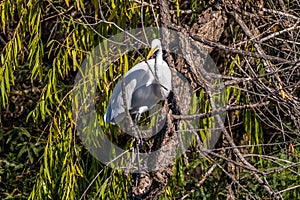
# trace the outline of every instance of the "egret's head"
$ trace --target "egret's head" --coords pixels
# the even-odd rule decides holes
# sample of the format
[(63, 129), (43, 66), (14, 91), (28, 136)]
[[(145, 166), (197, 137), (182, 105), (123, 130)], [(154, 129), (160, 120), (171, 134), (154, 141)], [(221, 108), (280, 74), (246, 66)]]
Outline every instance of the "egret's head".
[(150, 60), (149, 59), (157, 50), (161, 49), (161, 41), (159, 39), (156, 39), (152, 40), (151, 44), (151, 48), (146, 58), (146, 60)]

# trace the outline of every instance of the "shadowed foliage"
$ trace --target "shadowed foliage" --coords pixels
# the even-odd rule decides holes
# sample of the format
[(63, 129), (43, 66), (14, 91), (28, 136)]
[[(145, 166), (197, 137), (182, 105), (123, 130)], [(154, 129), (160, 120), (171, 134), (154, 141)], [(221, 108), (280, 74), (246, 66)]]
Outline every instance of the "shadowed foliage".
[[(188, 129), (197, 136), (187, 151), (163, 172), (143, 176), (154, 183), (143, 197), (150, 199), (295, 199), (300, 196), (300, 134), (300, 101), (299, 27), (300, 18), (298, 10), (299, 1), (241, 1), (234, 3), (219, 1), (176, 0), (172, 1), (112, 1), (82, 1), (59, 0), (55, 1), (22, 0), (11, 1), (5, 0), (0, 2), (1, 23), (0, 42), (1, 57), (0, 78), (0, 199), (126, 199), (134, 197), (134, 175), (107, 167), (92, 156), (82, 143), (76, 131), (76, 120), (73, 115), (72, 100), (75, 76), (79, 73), (84, 60), (94, 48), (107, 39), (116, 34), (137, 28), (162, 26), (179, 32), (194, 40), (194, 45), (199, 46), (210, 55), (222, 75), (215, 84), (224, 86), (224, 93), (218, 97), (211, 96), (211, 89), (205, 80), (204, 74), (196, 70), (192, 62), (172, 53), (164, 52), (164, 58), (174, 72), (180, 72), (189, 82), (193, 91), (191, 99), (182, 98), (181, 104), (191, 104), (190, 112), (172, 112), (172, 122), (177, 124), (174, 130), (169, 127), (164, 129), (164, 134)], [(149, 49), (140, 49), (122, 54), (100, 73), (102, 78), (97, 84), (96, 108), (99, 125), (112, 142), (125, 149), (133, 149), (134, 138), (124, 133), (116, 126), (103, 123), (103, 116), (112, 90), (123, 73), (127, 72), (132, 66), (145, 59)], [(226, 120), (224, 126), (214, 127), (213, 122), (218, 119), (219, 111), (226, 111)], [(221, 137), (215, 141), (211, 141), (213, 131), (211, 127), (220, 129)], [(227, 103), (222, 110), (216, 110), (212, 104), (212, 100)], [(145, 142), (146, 149), (156, 148), (157, 138)], [(202, 60), (190, 51), (185, 53), (192, 56), (194, 63), (200, 64)], [(185, 113), (192, 114), (196, 118), (197, 126), (191, 126), (189, 116)], [(147, 119), (142, 123), (151, 125), (155, 122), (155, 118)], [(171, 48), (164, 37), (161, 32), (165, 49)], [(217, 143), (211, 150), (206, 149), (210, 142)], [(184, 38), (175, 41), (181, 45), (184, 44)], [(166, 134), (163, 141), (173, 136)], [(180, 105), (180, 99), (175, 100)]]

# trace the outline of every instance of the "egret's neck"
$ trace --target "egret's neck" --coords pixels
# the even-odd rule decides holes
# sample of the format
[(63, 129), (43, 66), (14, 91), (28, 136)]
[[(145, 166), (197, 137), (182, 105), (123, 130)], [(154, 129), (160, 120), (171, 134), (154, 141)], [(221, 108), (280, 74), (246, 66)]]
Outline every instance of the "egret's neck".
[(162, 71), (163, 62), (162, 51), (163, 50), (159, 49), (158, 50), (156, 54), (155, 63), (155, 73), (158, 78), (160, 78), (160, 76), (161, 76), (163, 72)]
[(156, 64), (161, 65), (162, 65), (163, 62), (162, 51), (161, 49), (158, 49), (158, 52), (156, 54)]
[(155, 68), (155, 75), (158, 79), (160, 82), (161, 80), (164, 75), (163, 72), (164, 74), (163, 67), (164, 67), (163, 62), (162, 50), (160, 49), (158, 49), (157, 53), (156, 51), (155, 65), (154, 70)]

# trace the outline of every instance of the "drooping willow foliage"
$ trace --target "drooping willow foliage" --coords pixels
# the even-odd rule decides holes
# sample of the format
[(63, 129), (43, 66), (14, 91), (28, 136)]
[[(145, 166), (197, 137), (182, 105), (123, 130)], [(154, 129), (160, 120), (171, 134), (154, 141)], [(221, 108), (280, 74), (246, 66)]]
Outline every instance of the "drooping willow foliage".
[[(3, 141), (2, 152), (3, 177), (1, 181), (5, 186), (1, 191), (1, 198), (16, 197), (36, 199), (78, 199), (87, 187), (89, 183), (102, 168), (103, 166), (83, 149), (81, 142), (76, 136), (71, 104), (71, 92), (75, 76), (83, 61), (90, 51), (105, 38), (130, 28), (141, 26), (140, 17), (140, 7), (138, 3), (123, 1), (113, 1), (102, 3), (95, 1), (2, 1), (1, 6), (1, 68), (0, 72), (1, 98), (1, 140)], [(105, 182), (110, 185), (120, 178), (115, 176), (111, 181), (111, 170), (105, 169), (96, 183), (98, 189)], [(151, 22), (149, 8), (144, 10), (145, 25)], [(114, 192), (112, 197), (124, 196), (125, 190), (116, 189), (120, 192)], [(111, 77), (121, 73), (110, 66), (109, 73)], [(108, 102), (108, 87), (100, 92), (107, 92), (100, 102)], [(14, 180), (18, 172), (19, 180)], [(100, 17), (105, 20), (100, 22)], [(120, 188), (129, 187), (125, 185)]]
[[(129, 29), (160, 26), (159, 3), (156, 1), (144, 1), (128, 1), (115, 0), (103, 1), (71, 1), (67, 0), (50, 1), (25, 0), (7, 1), (0, 1), (1, 22), (0, 43), (1, 56), (0, 79), (0, 198), (45, 199), (127, 199), (130, 193), (132, 182), (129, 176), (105, 166), (96, 159), (87, 151), (76, 133), (76, 125), (72, 112), (72, 92), (75, 77), (88, 53), (106, 38)], [(229, 110), (226, 125), (232, 137), (250, 163), (257, 168), (273, 190), (286, 199), (294, 199), (300, 195), (300, 170), (299, 125), (294, 118), (295, 114), (288, 115), (293, 100), (299, 103), (299, 67), (274, 64), (278, 74), (268, 71), (262, 58), (221, 51), (222, 47), (217, 47), (211, 54), (226, 82), (226, 99), (230, 105), (241, 106), (240, 108)], [(163, 199), (174, 199), (181, 198), (198, 199), (227, 198), (230, 190), (238, 200), (245, 197), (268, 198), (268, 194), (252, 176), (253, 171), (240, 167), (241, 163), (231, 152), (232, 148), (222, 136), (212, 157), (199, 157), (199, 150), (195, 141), (187, 154), (189, 159), (187, 164), (184, 158), (179, 158), (175, 164), (172, 176), (161, 197)], [(277, 2), (267, 1), (256, 14), (257, 6), (251, 1), (247, 1), (248, 10), (242, 13), (243, 6), (236, 8), (237, 4), (231, 7), (222, 1), (221, 5), (226, 7), (228, 20), (219, 43), (252, 53), (259, 53), (253, 42), (258, 42), (250, 37), (234, 15), (234, 10), (245, 16), (244, 21), (254, 30), (261, 31), (264, 39), (262, 49), (269, 55), (288, 60), (299, 59), (299, 24), (299, 14), (295, 11), (296, 1), (285, 3), (285, 10), (280, 10), (282, 1)], [(109, 66), (97, 88), (100, 94), (98, 98), (99, 123), (110, 138), (118, 143), (118, 137), (122, 134), (117, 127), (104, 124), (102, 117), (113, 87), (122, 73), (123, 65), (125, 71), (143, 59), (144, 53), (129, 52)], [(205, 1), (176, 1), (168, 1), (172, 16), (179, 26), (190, 26), (197, 21), (199, 14), (209, 5), (218, 6)], [(202, 87), (194, 88), (194, 98), (200, 100), (201, 107), (194, 106), (201, 113), (209, 112), (211, 108), (205, 92)], [(201, 137), (209, 132), (206, 128), (210, 122), (210, 117), (200, 121), (201, 130), (197, 130)], [(242, 108), (242, 105), (254, 105), (267, 102), (271, 104), (254, 109), (250, 106)], [(288, 21), (289, 17), (296, 22), (295, 28)], [(279, 9), (282, 13), (270, 12)], [(288, 92), (294, 96), (286, 96)], [(295, 107), (291, 112), (299, 110)], [(273, 36), (268, 40), (267, 35)]]

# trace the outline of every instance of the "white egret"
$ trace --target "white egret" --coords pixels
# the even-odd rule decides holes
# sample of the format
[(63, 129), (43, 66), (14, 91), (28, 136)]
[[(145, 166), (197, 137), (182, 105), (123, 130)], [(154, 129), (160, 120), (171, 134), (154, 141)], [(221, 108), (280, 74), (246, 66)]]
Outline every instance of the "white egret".
[[(126, 100), (128, 109), (131, 114), (135, 114), (139, 116), (143, 113), (153, 108), (158, 102), (167, 98), (169, 94), (172, 89), (171, 76), (171, 72), (169, 67), (167, 63), (163, 60), (161, 43), (159, 39), (154, 39), (151, 44), (151, 49), (147, 57), (146, 61), (141, 62), (136, 65), (127, 72), (124, 77)], [(114, 89), (105, 114), (104, 117), (104, 121), (108, 123), (118, 123), (122, 121), (126, 115), (123, 101), (122, 92), (122, 81), (120, 80), (117, 84)], [(155, 59), (148, 60), (155, 52), (156, 54)]]

